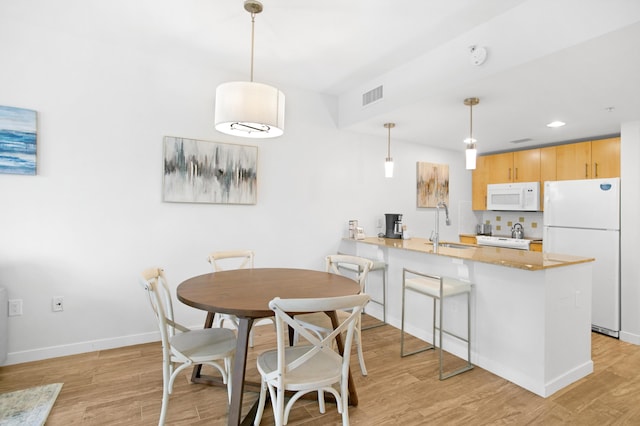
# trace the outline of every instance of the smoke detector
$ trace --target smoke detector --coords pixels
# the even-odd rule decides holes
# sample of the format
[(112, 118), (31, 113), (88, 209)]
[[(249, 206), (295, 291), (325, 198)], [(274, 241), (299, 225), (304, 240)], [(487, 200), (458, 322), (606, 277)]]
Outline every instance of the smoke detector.
[(483, 47), (474, 45), (469, 47), (470, 55), (470, 61), (472, 65), (479, 66), (483, 64), (486, 60), (487, 56), (487, 49)]

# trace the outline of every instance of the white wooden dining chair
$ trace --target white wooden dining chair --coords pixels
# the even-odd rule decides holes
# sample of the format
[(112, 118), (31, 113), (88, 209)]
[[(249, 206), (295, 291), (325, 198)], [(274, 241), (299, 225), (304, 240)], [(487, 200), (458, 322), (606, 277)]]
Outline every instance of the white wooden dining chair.
[[(272, 404), (276, 426), (287, 424), (289, 414), (294, 403), (301, 397), (310, 392), (329, 392), (335, 397), (338, 412), (342, 414), (343, 426), (349, 425), (348, 406), (348, 384), (351, 347), (358, 320), (370, 297), (364, 294), (339, 297), (299, 299), (285, 299), (275, 298), (268, 305), (275, 312), (277, 335), (277, 349), (264, 352), (258, 356), (257, 367), (262, 379), (262, 385), (254, 425), (259, 425), (263, 414), (268, 390)], [(339, 324), (332, 332), (320, 338), (297, 321), (289, 312), (321, 311), (340, 311), (351, 313), (342, 320), (338, 320)], [(288, 346), (288, 327), (292, 328), (310, 343), (303, 346)], [(338, 335), (344, 336), (343, 354), (336, 352), (333, 343)], [(285, 405), (285, 391), (292, 391), (293, 394)], [(321, 412), (324, 412), (324, 402), (320, 400)]]
[[(368, 273), (373, 265), (371, 260), (357, 256), (337, 254), (326, 256), (326, 271), (334, 274), (343, 275), (340, 270), (345, 264), (350, 266), (349, 270), (357, 271), (355, 279), (360, 285), (360, 292), (363, 292)], [(305, 314), (297, 315), (296, 318), (304, 327), (310, 329), (320, 337), (327, 335), (333, 331), (331, 322), (328, 316), (322, 312), (316, 312)], [(356, 346), (362, 375), (365, 376), (368, 374), (366, 367), (362, 348), (361, 329), (361, 318), (359, 317), (356, 324)], [(350, 312), (338, 311), (339, 318), (346, 318)], [(294, 337), (294, 342), (299, 341), (297, 332)]]
[[(212, 252), (208, 258), (208, 262), (212, 265), (214, 272), (223, 271), (233, 269), (250, 269), (254, 267), (254, 252), (251, 250), (230, 250), (228, 251), (222, 251)], [(236, 316), (229, 314), (217, 313), (211, 318), (212, 313), (209, 313), (206, 320), (207, 325), (212, 321), (213, 327), (223, 327), (225, 320), (229, 322), (233, 328), (238, 329), (239, 322)], [(249, 335), (249, 346), (254, 347), (253, 336), (253, 326), (272, 325), (276, 322), (274, 317), (270, 317), (257, 320), (254, 322)]]
[(150, 268), (143, 271), (140, 278), (140, 282), (147, 294), (158, 324), (161, 338), (163, 355), (163, 394), (159, 425), (164, 425), (166, 417), (169, 396), (172, 392), (174, 382), (179, 373), (185, 369), (195, 364), (203, 364), (211, 366), (218, 370), (227, 386), (229, 402), (231, 397), (231, 386), (230, 373), (236, 346), (236, 338), (233, 330), (218, 328), (209, 328), (192, 330), (174, 321), (171, 293), (163, 269), (159, 268)]

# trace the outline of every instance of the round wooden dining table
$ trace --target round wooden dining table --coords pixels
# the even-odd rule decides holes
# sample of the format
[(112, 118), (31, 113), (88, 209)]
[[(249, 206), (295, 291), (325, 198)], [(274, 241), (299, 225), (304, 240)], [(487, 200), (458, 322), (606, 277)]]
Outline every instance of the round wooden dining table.
[[(180, 284), (177, 289), (178, 300), (187, 305), (212, 313), (222, 313), (235, 315), (239, 321), (235, 359), (231, 378), (232, 382), (232, 392), (228, 418), (228, 425), (252, 424), (251, 412), (242, 420), (241, 415), (249, 335), (254, 320), (275, 315), (268, 306), (269, 302), (276, 297), (284, 298), (319, 298), (352, 295), (360, 292), (359, 284), (350, 278), (331, 273), (304, 269), (276, 268), (253, 268), (214, 272), (189, 278)], [(200, 373), (200, 366), (195, 366), (191, 380), (198, 383), (219, 384), (219, 380), (203, 377)], [(356, 390), (350, 374), (349, 379), (349, 403), (356, 406), (358, 402)], [(337, 324), (336, 313), (329, 313), (335, 328)], [(342, 343), (338, 335), (338, 349), (342, 352)], [(210, 319), (204, 327), (211, 327)]]

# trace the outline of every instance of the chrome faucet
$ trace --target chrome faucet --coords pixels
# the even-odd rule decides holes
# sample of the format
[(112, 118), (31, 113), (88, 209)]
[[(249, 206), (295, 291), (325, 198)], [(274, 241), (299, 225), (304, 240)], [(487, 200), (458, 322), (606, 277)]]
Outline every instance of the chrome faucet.
[(439, 241), (439, 216), (440, 208), (445, 208), (445, 223), (448, 227), (450, 224), (450, 220), (449, 215), (448, 208), (446, 203), (441, 201), (437, 204), (436, 208), (435, 221), (435, 229), (431, 232), (430, 242), (432, 240), (434, 253), (438, 253)]

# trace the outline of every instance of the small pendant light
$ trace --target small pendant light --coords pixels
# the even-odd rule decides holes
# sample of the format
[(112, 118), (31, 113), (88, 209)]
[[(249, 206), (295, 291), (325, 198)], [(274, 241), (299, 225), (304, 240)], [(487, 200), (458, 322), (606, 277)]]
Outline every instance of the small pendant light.
[(477, 153), (476, 144), (477, 140), (473, 138), (473, 117), (472, 112), (473, 106), (479, 104), (479, 98), (468, 98), (464, 100), (464, 104), (470, 107), (470, 131), (469, 138), (464, 141), (467, 145), (465, 152), (466, 162), (465, 160), (467, 170), (472, 170), (476, 169), (476, 161)]
[(384, 127), (388, 129), (388, 150), (387, 157), (385, 161), (385, 178), (389, 178), (393, 177), (393, 172), (394, 164), (390, 154), (390, 140), (391, 128), (395, 128), (395, 123), (386, 123), (385, 122)]

